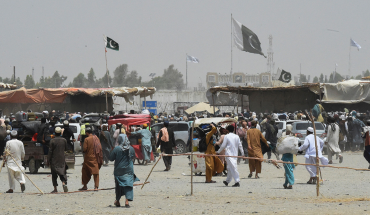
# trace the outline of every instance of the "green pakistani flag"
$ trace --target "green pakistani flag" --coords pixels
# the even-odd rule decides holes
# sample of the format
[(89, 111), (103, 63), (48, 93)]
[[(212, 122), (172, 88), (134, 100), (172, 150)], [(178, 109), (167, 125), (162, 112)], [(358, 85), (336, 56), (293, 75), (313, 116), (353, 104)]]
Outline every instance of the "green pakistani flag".
[(105, 38), (104, 37), (106, 48), (110, 48), (110, 49), (118, 51), (119, 49), (119, 44), (112, 39), (108, 37), (104, 36)]
[(291, 78), (291, 73), (287, 72), (283, 70), (282, 70), (281, 74), (278, 80), (282, 81), (283, 82), (288, 83), (290, 82), (292, 77)]
[(261, 46), (261, 44), (256, 34), (251, 30), (240, 23), (234, 19), (232, 19), (233, 27), (233, 34), (234, 42), (238, 49), (248, 52), (263, 55), (266, 59), (266, 57), (262, 51)]

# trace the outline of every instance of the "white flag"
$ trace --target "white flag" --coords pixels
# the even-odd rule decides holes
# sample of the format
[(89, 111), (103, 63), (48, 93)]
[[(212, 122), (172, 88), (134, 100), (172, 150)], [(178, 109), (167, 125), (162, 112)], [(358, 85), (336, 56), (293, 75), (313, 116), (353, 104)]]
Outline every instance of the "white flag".
[(199, 60), (196, 58), (192, 56), (187, 55), (187, 62), (199, 63)]
[(358, 50), (362, 48), (361, 47), (358, 43), (351, 39), (350, 40), (350, 45), (356, 47), (357, 47)]

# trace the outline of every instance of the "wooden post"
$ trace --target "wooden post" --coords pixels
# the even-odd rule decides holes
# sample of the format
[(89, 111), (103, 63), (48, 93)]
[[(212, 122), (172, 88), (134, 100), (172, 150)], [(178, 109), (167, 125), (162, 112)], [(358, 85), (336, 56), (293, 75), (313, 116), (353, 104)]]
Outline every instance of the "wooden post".
[(144, 97), (145, 109), (147, 109), (146, 106), (146, 94), (145, 96), (146, 89), (144, 87)]
[(312, 111), (311, 110), (310, 115), (311, 121), (313, 125), (315, 141), (316, 153), (316, 169), (317, 167), (316, 174), (316, 182), (317, 182), (316, 186), (317, 192), (317, 196), (319, 196), (319, 177), (320, 169), (319, 164), (318, 149), (316, 133), (315, 123), (313, 119)]
[(193, 137), (195, 122), (195, 120), (193, 120), (191, 134), (191, 196), (193, 196)]

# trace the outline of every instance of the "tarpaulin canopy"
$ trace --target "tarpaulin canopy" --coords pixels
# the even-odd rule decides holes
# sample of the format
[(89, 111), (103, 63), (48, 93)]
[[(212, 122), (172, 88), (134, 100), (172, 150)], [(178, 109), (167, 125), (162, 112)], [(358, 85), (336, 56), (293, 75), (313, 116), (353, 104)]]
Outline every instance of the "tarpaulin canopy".
[[(193, 106), (186, 110), (185, 111), (186, 113), (191, 114), (195, 112), (206, 111), (212, 114), (214, 114), (213, 110), (213, 106), (212, 108), (209, 104), (202, 102), (199, 103)], [(215, 107), (215, 111), (217, 111), (220, 109), (216, 108)]]
[(323, 86), (324, 91), (324, 95), (322, 101), (324, 103), (335, 103), (352, 104), (362, 102), (370, 103), (370, 82), (367, 82), (358, 80), (354, 80), (350, 80), (332, 84), (330, 83), (325, 83)]
[(23, 88), (9, 91), (0, 92), (0, 103), (19, 103), (23, 104), (36, 103), (62, 103), (65, 99), (67, 95), (75, 95), (83, 93), (88, 95), (92, 97), (97, 96), (104, 96), (106, 93), (110, 96), (115, 96), (124, 97), (126, 101), (131, 103), (134, 96), (144, 97), (148, 96), (152, 97), (156, 90), (156, 88), (152, 87), (139, 87), (129, 88), (125, 87), (115, 88), (51, 88), (31, 89), (27, 89)]
[(13, 84), (9, 84), (1, 83), (0, 81), (0, 88), (11, 89), (16, 89), (17, 87), (17, 85)]

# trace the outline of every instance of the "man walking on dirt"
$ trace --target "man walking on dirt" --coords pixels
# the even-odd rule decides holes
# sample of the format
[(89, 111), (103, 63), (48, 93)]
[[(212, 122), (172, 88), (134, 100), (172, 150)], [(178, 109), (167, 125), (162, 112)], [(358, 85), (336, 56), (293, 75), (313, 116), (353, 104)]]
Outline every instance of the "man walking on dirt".
[(5, 147), (6, 153), (8, 153), (5, 157), (6, 165), (8, 169), (8, 173), (9, 183), (10, 189), (5, 193), (13, 193), (15, 186), (14, 180), (17, 180), (20, 184), (22, 193), (25, 189), (25, 182), (26, 182), (23, 174), (22, 171), (24, 171), (24, 167), (22, 165), (22, 160), (23, 162), (25, 156), (25, 152), (23, 144), (21, 141), (17, 140), (17, 131), (13, 130), (11, 133), (11, 136), (12, 140), (9, 140), (6, 144), (6, 149)]
[(85, 130), (87, 136), (85, 139), (83, 146), (84, 157), (84, 161), (82, 169), (82, 182), (83, 186), (80, 190), (87, 190), (87, 185), (90, 180), (92, 175), (93, 175), (95, 184), (94, 188), (97, 192), (99, 185), (99, 171), (103, 163), (102, 147), (99, 139), (97, 136), (92, 134), (92, 130), (89, 126)]
[[(229, 132), (224, 138), (223, 142), (220, 148), (216, 154), (220, 154), (222, 150), (226, 149), (225, 155), (234, 156), (238, 156), (238, 150), (240, 151), (242, 155), (244, 155), (244, 151), (239, 136), (233, 133), (234, 129), (234, 126), (230, 125), (226, 128)], [(240, 182), (239, 174), (237, 168), (237, 158), (231, 157), (226, 157), (227, 167), (227, 179), (223, 183), (227, 186), (231, 181), (234, 177), (235, 185), (234, 183), (233, 187), (240, 187), (239, 181)]]
[(62, 129), (60, 127), (56, 127), (55, 130), (55, 138), (53, 138), (50, 142), (50, 147), (48, 157), (48, 161), (51, 169), (52, 177), (52, 181), (54, 188), (54, 190), (50, 193), (54, 193), (58, 192), (57, 189), (58, 184), (57, 181), (58, 175), (62, 183), (64, 192), (68, 192), (67, 182), (66, 169), (65, 156), (64, 152), (67, 151), (67, 142), (62, 136), (61, 138), (61, 133)]

